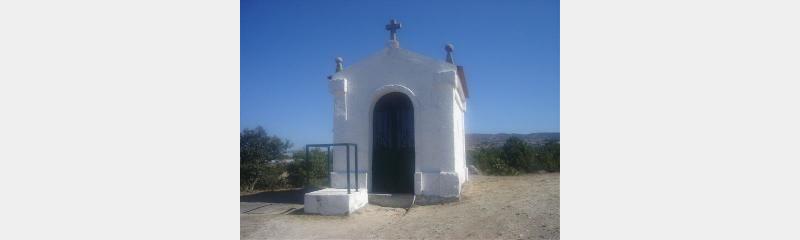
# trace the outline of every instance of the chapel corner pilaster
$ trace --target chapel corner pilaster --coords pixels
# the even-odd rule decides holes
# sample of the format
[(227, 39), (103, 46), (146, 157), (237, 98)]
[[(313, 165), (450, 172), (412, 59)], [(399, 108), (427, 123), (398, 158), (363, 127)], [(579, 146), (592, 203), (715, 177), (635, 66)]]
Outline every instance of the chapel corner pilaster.
[(329, 82), (329, 92), (333, 95), (334, 99), (334, 125), (342, 121), (346, 121), (348, 117), (348, 106), (347, 102), (348, 88), (348, 79), (344, 78), (332, 78)]

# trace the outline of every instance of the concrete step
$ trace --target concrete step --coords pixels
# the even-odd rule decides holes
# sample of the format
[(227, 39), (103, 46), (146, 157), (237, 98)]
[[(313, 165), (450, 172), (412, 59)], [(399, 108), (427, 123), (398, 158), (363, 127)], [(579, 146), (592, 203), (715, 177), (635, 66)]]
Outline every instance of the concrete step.
[(370, 193), (368, 199), (370, 204), (386, 207), (400, 208), (404, 208), (408, 209), (412, 206), (414, 199), (414, 194), (390, 194), (374, 193)]
[(304, 212), (306, 213), (326, 215), (347, 215), (367, 205), (368, 200), (367, 189), (361, 189), (358, 191), (352, 191), (348, 194), (346, 189), (328, 188), (304, 194)]

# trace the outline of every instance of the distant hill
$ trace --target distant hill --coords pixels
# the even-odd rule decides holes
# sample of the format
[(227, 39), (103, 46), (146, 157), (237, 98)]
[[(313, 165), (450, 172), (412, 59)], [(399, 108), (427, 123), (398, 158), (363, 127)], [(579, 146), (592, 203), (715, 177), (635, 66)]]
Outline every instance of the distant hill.
[(473, 149), (479, 146), (489, 145), (490, 146), (499, 146), (503, 144), (507, 139), (513, 136), (518, 137), (531, 144), (537, 145), (543, 143), (548, 140), (553, 140), (560, 141), (560, 132), (544, 132), (542, 133), (518, 134), (497, 133), (499, 134), (466, 134), (466, 145), (468, 150)]

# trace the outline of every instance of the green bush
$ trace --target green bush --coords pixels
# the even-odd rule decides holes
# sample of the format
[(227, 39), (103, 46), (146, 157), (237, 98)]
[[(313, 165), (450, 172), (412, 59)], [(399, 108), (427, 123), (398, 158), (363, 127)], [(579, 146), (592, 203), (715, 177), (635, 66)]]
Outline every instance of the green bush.
[(520, 172), (513, 168), (503, 159), (502, 152), (499, 148), (491, 147), (482, 147), (472, 151), (472, 156), (473, 162), (480, 170), (486, 174), (493, 175), (515, 175)]
[(329, 186), (329, 169), (327, 157), (327, 152), (324, 152), (318, 149), (314, 149), (309, 152), (310, 157), (309, 161), (305, 159), (305, 151), (295, 151), (293, 154), (294, 161), (288, 166), (289, 180), (290, 185), (297, 187), (324, 187)]
[(473, 164), (479, 169), (486, 174), (493, 175), (515, 175), (526, 172), (535, 172), (540, 170), (553, 171), (559, 171), (559, 143), (553, 141), (549, 141), (542, 145), (537, 146), (533, 146), (516, 137), (510, 137), (501, 147), (485, 146), (474, 150), (470, 153)]
[(554, 141), (549, 141), (544, 144), (535, 148), (535, 157), (538, 170), (539, 169), (548, 171), (552, 172), (556, 171), (560, 171), (560, 144)]
[(506, 141), (502, 147), (502, 155), (508, 166), (521, 172), (525, 172), (533, 170), (532, 167), (536, 165), (534, 159), (534, 151), (532, 147), (521, 139), (517, 137), (511, 137)]
[(267, 134), (263, 127), (259, 126), (254, 129), (243, 129), (240, 135), (240, 191), (271, 190), (286, 188), (311, 187), (324, 187), (329, 186), (329, 168), (327, 152), (319, 149), (314, 149), (309, 152), (310, 158), (305, 160), (305, 150), (294, 151), (292, 155), (292, 161), (288, 163), (273, 160), (280, 160), (287, 159), (286, 152), (292, 145), (289, 141)]
[(271, 190), (288, 188), (289, 187), (287, 168), (282, 164), (268, 164), (264, 170), (264, 174), (260, 183), (256, 188), (263, 189), (267, 189)]
[(240, 191), (252, 191), (258, 189), (274, 189), (286, 186), (285, 174), (286, 170), (282, 166), (269, 163), (269, 161), (279, 159), (286, 156), (283, 154), (292, 146), (290, 142), (268, 134), (260, 125), (254, 129), (243, 129), (240, 135)]

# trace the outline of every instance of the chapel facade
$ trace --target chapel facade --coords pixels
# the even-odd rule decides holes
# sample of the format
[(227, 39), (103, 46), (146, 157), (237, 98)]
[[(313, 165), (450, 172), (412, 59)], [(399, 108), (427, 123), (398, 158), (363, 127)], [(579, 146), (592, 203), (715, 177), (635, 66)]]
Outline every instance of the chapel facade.
[[(449, 44), (445, 47), (446, 55), (445, 60), (438, 60), (400, 48), (397, 32), (402, 25), (393, 19), (385, 28), (391, 33), (386, 47), (363, 60), (345, 67), (342, 58), (336, 58), (336, 71), (328, 79), (330, 91), (334, 98), (333, 143), (354, 143), (358, 145), (358, 170), (351, 164), (350, 187), (368, 190), (369, 193), (397, 193), (414, 194), (419, 204), (459, 200), (463, 183), (469, 179), (466, 160), (464, 116), (467, 106), (468, 91), (463, 67), (456, 65), (453, 55), (453, 46)], [(331, 180), (332, 188), (347, 188), (346, 153), (345, 149), (335, 149), (334, 153)], [(354, 179), (356, 173), (360, 180), (357, 187)]]

